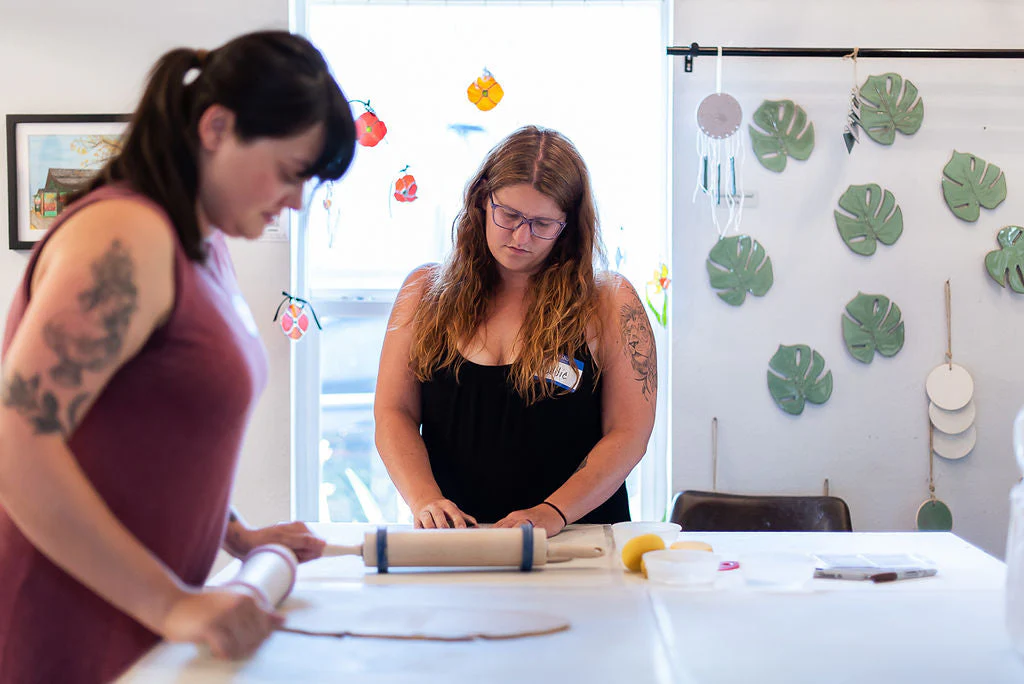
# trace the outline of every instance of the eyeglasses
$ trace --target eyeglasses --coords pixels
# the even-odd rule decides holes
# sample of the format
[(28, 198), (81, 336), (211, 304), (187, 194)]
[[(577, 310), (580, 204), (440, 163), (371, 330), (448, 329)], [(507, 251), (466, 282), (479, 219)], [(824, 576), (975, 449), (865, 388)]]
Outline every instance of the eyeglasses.
[(540, 239), (549, 240), (556, 239), (568, 222), (545, 218), (526, 218), (520, 211), (495, 203), (491, 193), (490, 201), (494, 223), (501, 228), (511, 231), (515, 231), (524, 223), (528, 224), (531, 235)]

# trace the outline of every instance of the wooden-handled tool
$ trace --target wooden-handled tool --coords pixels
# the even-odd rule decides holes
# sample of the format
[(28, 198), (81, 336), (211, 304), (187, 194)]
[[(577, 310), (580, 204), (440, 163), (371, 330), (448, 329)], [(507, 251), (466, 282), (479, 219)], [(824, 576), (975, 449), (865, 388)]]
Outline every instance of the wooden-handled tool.
[(382, 526), (374, 532), (367, 532), (361, 545), (326, 545), (323, 556), (355, 555), (362, 556), (365, 565), (386, 573), (389, 567), (516, 567), (525, 571), (554, 562), (562, 562), (577, 558), (595, 558), (603, 555), (604, 549), (599, 546), (560, 544), (550, 544), (543, 529), (525, 525), (519, 528), (495, 529), (450, 529), (390, 530)]

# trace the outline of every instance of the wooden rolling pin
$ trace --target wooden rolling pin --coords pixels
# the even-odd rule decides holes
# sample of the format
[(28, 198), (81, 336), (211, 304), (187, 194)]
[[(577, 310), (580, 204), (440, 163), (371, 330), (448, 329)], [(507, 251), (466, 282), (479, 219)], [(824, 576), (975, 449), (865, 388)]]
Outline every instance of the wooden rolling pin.
[(603, 547), (590, 545), (549, 544), (544, 529), (524, 525), (519, 528), (492, 528), (392, 530), (380, 526), (375, 532), (367, 532), (361, 545), (326, 545), (323, 556), (355, 555), (362, 556), (365, 565), (384, 573), (391, 567), (517, 567), (524, 572), (551, 562), (562, 562), (577, 558), (595, 558), (604, 555)]

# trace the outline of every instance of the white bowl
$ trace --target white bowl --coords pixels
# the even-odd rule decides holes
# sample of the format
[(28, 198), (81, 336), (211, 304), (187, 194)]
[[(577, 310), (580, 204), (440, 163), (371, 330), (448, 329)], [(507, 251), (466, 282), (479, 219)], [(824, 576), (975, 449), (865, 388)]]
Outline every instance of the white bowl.
[(793, 552), (765, 552), (745, 554), (739, 558), (740, 568), (745, 581), (749, 585), (757, 587), (789, 589), (800, 589), (813, 577), (817, 561), (810, 555)]
[(668, 522), (652, 522), (632, 521), (616, 523), (611, 526), (615, 546), (620, 553), (626, 542), (635, 537), (646, 534), (658, 534), (663, 540), (666, 547), (675, 542), (681, 528), (679, 524)]
[(717, 554), (704, 551), (667, 549), (643, 553), (643, 559), (649, 580), (668, 584), (692, 586), (713, 584), (718, 574), (721, 557)]

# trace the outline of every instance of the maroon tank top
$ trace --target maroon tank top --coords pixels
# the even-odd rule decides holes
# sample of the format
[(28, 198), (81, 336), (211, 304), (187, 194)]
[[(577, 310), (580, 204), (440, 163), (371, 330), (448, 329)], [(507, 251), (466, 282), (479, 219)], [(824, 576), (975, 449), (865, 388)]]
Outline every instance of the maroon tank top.
[[(154, 331), (139, 353), (118, 370), (69, 439), (69, 448), (91, 482), (118, 519), (185, 583), (199, 587), (205, 582), (223, 538), (232, 483), (243, 438), (255, 401), (266, 383), (267, 359), (256, 326), (239, 290), (223, 236), (217, 233), (209, 239), (206, 264), (189, 261), (175, 235), (175, 299), (168, 323)], [(58, 568), (32, 546), (0, 506), (0, 683), (63, 682), (76, 683), (105, 682), (115, 677), (158, 641), (158, 637)], [(3, 351), (5, 355), (30, 299), (29, 286), (41, 247), (62, 223), (86, 206), (111, 198), (132, 198), (160, 211), (171, 231), (172, 224), (158, 205), (122, 187), (104, 187), (73, 204), (35, 248), (8, 316)]]

